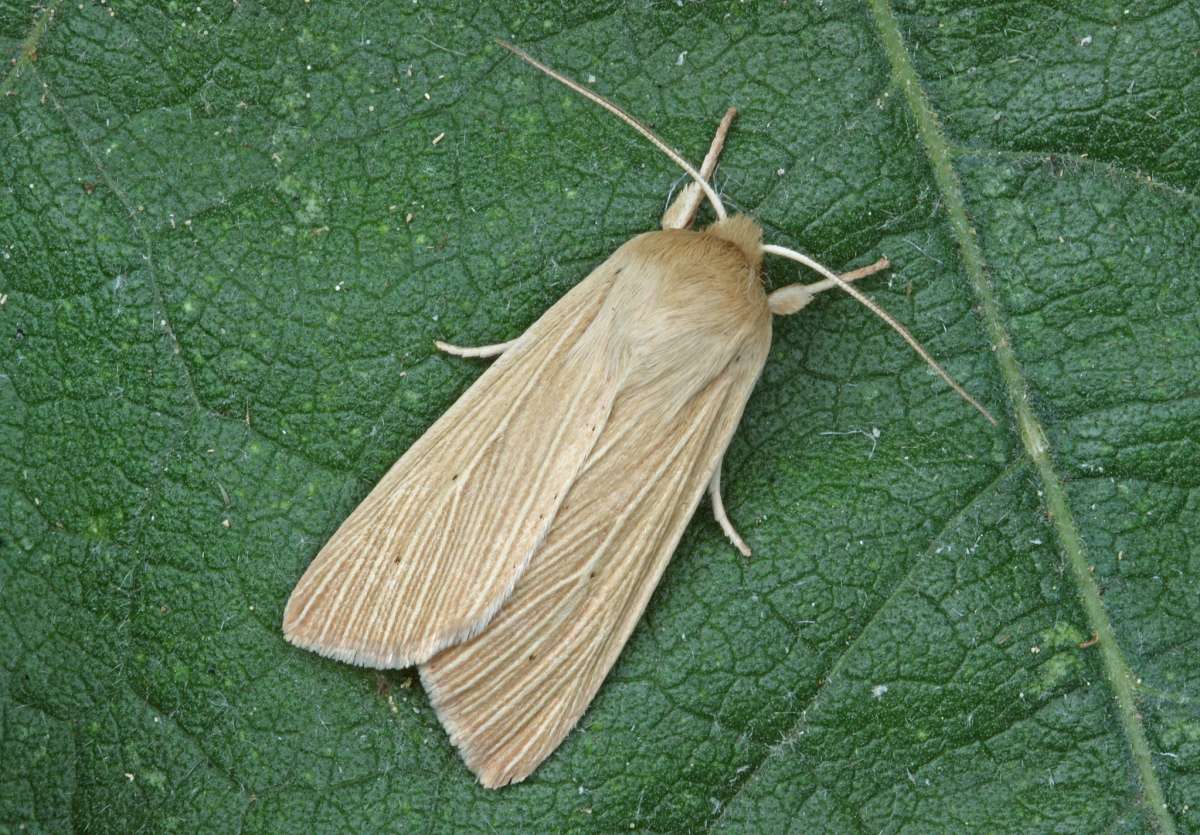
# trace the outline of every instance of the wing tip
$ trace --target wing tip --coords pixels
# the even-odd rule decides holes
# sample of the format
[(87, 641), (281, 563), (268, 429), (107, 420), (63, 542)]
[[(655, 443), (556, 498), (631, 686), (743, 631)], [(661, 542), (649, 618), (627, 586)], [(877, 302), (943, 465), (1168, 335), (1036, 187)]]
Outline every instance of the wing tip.
[(464, 624), (455, 624), (422, 641), (406, 641), (398, 637), (392, 641), (368, 641), (358, 636), (342, 633), (329, 635), (321, 623), (322, 618), (303, 615), (294, 595), (286, 607), (282, 625), (283, 638), (293, 645), (316, 653), (322, 656), (357, 666), (378, 669), (400, 669), (423, 664), (442, 651), (472, 638), (484, 629), (494, 612), (489, 612), (485, 618)]
[(357, 666), (379, 669), (399, 669), (409, 667), (427, 660), (436, 650), (423, 653), (423, 646), (407, 652), (394, 645), (369, 644), (364, 640), (343, 634), (327, 635), (320, 618), (305, 617), (294, 593), (286, 606), (282, 626), (282, 632), (285, 640), (296, 647), (314, 652), (322, 656)]
[(472, 639), (484, 630), (509, 596), (530, 561), (533, 550), (540, 545), (540, 540), (521, 561), (516, 577), (510, 579), (497, 599), (493, 600), (481, 611), (427, 628), (423, 639), (417, 640), (410, 636), (390, 635), (390, 639), (370, 641), (358, 634), (348, 635), (344, 624), (338, 625), (334, 616), (336, 604), (313, 592), (309, 581), (312, 565), (294, 588), (286, 603), (282, 623), (282, 631), (286, 640), (293, 645), (332, 659), (357, 666), (378, 669), (400, 669), (423, 664), (442, 651)]
[(503, 764), (489, 761), (488, 755), (472, 744), (465, 730), (450, 712), (446, 703), (446, 694), (427, 669), (427, 665), (423, 663), (418, 666), (418, 673), (423, 687), (438, 719), (464, 763), (485, 789), (496, 789), (522, 782), (533, 773), (545, 758), (545, 756), (533, 762)]
[(285, 623), (283, 633), (285, 640), (296, 647), (314, 652), (322, 656), (357, 666), (378, 669), (402, 669), (421, 663), (424, 659), (401, 654), (392, 649), (365, 646), (360, 643), (323, 639), (313, 635), (307, 630), (291, 628)]

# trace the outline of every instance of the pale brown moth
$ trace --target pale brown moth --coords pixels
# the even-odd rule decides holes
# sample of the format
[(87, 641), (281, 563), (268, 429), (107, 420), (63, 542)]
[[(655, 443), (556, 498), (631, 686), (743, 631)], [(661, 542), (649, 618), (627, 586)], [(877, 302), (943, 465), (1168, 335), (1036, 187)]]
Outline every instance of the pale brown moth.
[[(727, 112), (700, 172), (640, 123), (601, 97), (507, 44), (502, 44), (534, 66), (617, 115), (665, 152), (693, 178), (662, 218), (662, 230), (639, 235), (622, 246), (513, 341), (479, 348), (437, 347), (460, 357), (499, 357), (440, 419), (400, 458), (318, 553), (288, 600), (282, 629), (290, 642), (343, 661), (376, 668), (416, 666), (438, 716), (479, 782), (492, 788), (523, 780), (556, 748), (580, 718), (624, 646), (705, 491), (721, 528), (742, 554), (750, 551), (727, 518), (720, 495), (721, 461), (768, 355), (774, 315), (796, 314), (819, 292), (838, 286), (890, 323), (958, 393), (993, 420), (895, 321), (848, 283), (887, 267), (886, 259), (841, 277), (793, 250), (763, 243), (761, 226), (745, 215), (729, 216), (709, 182), (734, 112)], [(826, 280), (765, 293), (761, 273), (765, 253), (782, 255), (815, 268)], [(687, 229), (704, 197), (719, 219), (701, 232)]]

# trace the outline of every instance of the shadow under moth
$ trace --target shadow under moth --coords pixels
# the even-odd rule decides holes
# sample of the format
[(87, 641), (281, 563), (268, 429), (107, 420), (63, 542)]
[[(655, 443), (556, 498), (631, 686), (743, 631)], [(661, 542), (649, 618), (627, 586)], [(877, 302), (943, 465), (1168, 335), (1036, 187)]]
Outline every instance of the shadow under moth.
[[(673, 159), (692, 179), (662, 217), (662, 229), (638, 235), (620, 247), (513, 341), (479, 348), (437, 347), (456, 356), (498, 358), (391, 468), (318, 553), (290, 595), (282, 625), (287, 641), (339, 660), (378, 669), (416, 666), (439, 718), (479, 782), (490, 789), (523, 780), (557, 747), (582, 716), (627, 641), (706, 490), (721, 529), (743, 554), (750, 550), (727, 518), (720, 495), (721, 461), (770, 351), (773, 316), (796, 314), (819, 292), (836, 287), (852, 295), (895, 328), (960, 395), (995, 422), (897, 322), (850, 284), (888, 266), (886, 259), (841, 277), (796, 251), (763, 242), (761, 226), (746, 215), (729, 215), (709, 181), (735, 111), (729, 110), (699, 171), (645, 126), (604, 98), (509, 45), (501, 44), (534, 66), (619, 117)], [(799, 261), (822, 275), (823, 281), (765, 292), (761, 264), (766, 253)], [(688, 228), (705, 198), (718, 219), (700, 232)]]

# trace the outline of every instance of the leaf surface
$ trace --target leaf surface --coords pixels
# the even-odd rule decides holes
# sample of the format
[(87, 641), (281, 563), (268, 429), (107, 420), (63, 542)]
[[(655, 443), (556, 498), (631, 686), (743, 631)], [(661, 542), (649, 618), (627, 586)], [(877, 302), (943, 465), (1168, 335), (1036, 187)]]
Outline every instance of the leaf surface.
[[(35, 830), (160, 831), (1200, 831), (1200, 284), (1200, 19), (1188, 2), (1072, 4), (914, 2), (624, 5), (243, 3), (0, 3), (0, 716), (0, 826)], [(617, 100), (698, 161), (725, 106), (741, 110), (716, 179), (730, 203), (762, 221), (769, 237), (843, 269), (889, 255), (895, 268), (865, 286), (1004, 420), (991, 431), (852, 299), (827, 297), (777, 326), (773, 353), (725, 464), (725, 503), (756, 554), (748, 563), (730, 548), (703, 505), (636, 633), (578, 729), (527, 783), (494, 793), (479, 788), (453, 751), (413, 673), (357, 670), (287, 646), (278, 627), (287, 595), (313, 554), (384, 471), (480, 373), (481, 364), (436, 355), (433, 339), (476, 345), (513, 338), (621, 242), (655, 225), (679, 172), (623, 125), (519, 63), (492, 42), (499, 34)], [(770, 264), (771, 284), (808, 279), (785, 263)]]

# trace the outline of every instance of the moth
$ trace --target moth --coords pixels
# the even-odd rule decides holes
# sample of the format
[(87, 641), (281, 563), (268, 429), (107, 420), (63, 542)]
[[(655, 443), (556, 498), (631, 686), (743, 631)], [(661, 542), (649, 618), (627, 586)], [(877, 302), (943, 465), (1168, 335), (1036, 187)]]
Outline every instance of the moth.
[[(901, 326), (849, 283), (888, 266), (886, 259), (841, 277), (796, 251), (762, 242), (762, 228), (747, 215), (729, 215), (709, 181), (734, 114), (728, 111), (699, 172), (637, 120), (610, 102), (508, 44), (503, 45), (537, 68), (620, 117), (672, 158), (693, 179), (664, 214), (661, 230), (638, 235), (619, 248), (518, 337), (502, 344), (467, 349), (437, 342), (439, 349), (461, 357), (496, 357), (495, 361), (444, 415), (400, 458), (318, 553), (290, 595), (282, 624), (287, 641), (344, 662), (382, 669), (416, 665), (436, 713), (471, 771), (490, 789), (523, 780), (557, 747), (583, 714), (627, 641), (705, 492), (721, 529), (742, 554), (751, 551), (729, 521), (720, 496), (721, 462), (769, 353), (773, 316), (795, 314), (818, 293), (836, 287), (848, 292), (890, 323), (956, 391), (992, 420)], [(776, 254), (802, 262), (824, 276), (824, 281), (764, 292), (763, 255)], [(688, 228), (705, 197), (718, 220), (700, 232)]]

